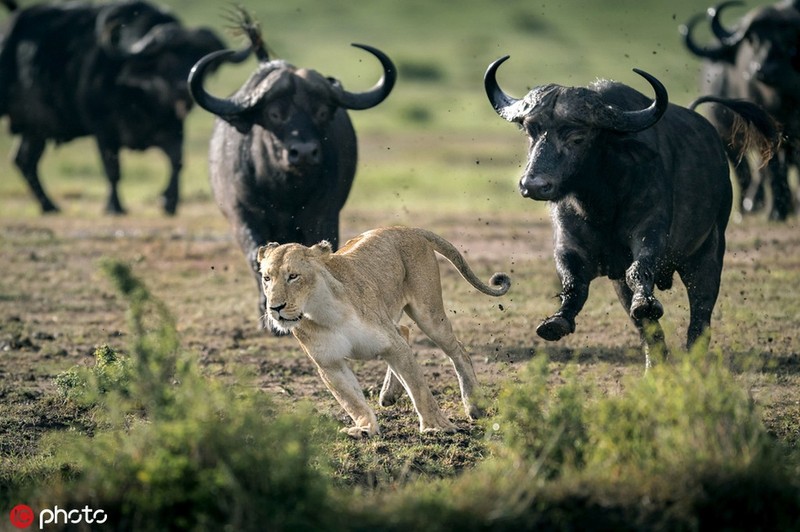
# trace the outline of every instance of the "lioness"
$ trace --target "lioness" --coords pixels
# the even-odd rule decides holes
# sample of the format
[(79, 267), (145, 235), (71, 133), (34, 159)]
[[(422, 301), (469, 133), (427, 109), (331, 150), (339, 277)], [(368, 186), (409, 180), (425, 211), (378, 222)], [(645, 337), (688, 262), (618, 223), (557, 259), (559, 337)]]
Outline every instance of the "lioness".
[(346, 360), (383, 358), (389, 365), (380, 398), (381, 405), (391, 404), (403, 387), (407, 391), (419, 416), (421, 431), (456, 431), (455, 427), (439, 409), (409, 346), (407, 328), (397, 325), (404, 311), (449, 356), (457, 373), (466, 414), (471, 418), (480, 417), (478, 382), (471, 361), (453, 332), (443, 306), (439, 268), (434, 251), (446, 257), (470, 284), (485, 294), (499, 297), (507, 292), (511, 283), (506, 273), (495, 273), (489, 281), (496, 289), (486, 285), (473, 273), (460, 253), (451, 243), (430, 231), (414, 228), (392, 227), (372, 230), (350, 240), (335, 254), (327, 241), (311, 246), (270, 243), (257, 251), (268, 306), (267, 317), (276, 330), (293, 333), (316, 366), (323, 381), (356, 425), (342, 430), (354, 438), (379, 434), (378, 422)]

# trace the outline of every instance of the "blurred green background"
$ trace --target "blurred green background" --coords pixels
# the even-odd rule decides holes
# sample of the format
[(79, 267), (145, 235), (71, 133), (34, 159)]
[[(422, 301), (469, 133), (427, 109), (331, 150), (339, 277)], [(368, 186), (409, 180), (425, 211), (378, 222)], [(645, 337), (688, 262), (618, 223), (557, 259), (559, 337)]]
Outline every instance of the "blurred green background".
[[(525, 156), (525, 139), (515, 128), (495, 115), (482, 90), (482, 76), (488, 64), (502, 54), (512, 55), (497, 76), (506, 91), (520, 97), (532, 86), (552, 82), (564, 85), (586, 85), (598, 77), (619, 80), (651, 95), (649, 85), (630, 70), (636, 66), (657, 76), (669, 90), (671, 101), (684, 105), (697, 96), (698, 61), (684, 49), (676, 28), (693, 14), (704, 10), (708, 5), (698, 1), (586, 0), (462, 0), (450, 2), (414, 0), (335, 1), (297, 0), (285, 2), (242, 2), (259, 19), (266, 41), (276, 56), (340, 79), (348, 90), (358, 91), (371, 87), (381, 73), (373, 57), (349, 45), (354, 42), (372, 44), (389, 54), (398, 66), (399, 80), (387, 101), (372, 110), (351, 113), (360, 139), (360, 167), (347, 209), (416, 211), (421, 210), (489, 212), (543, 209), (543, 205), (523, 200), (516, 192), (517, 176)], [(47, 150), (41, 165), (42, 183), (65, 212), (101, 217), (107, 187), (92, 139), (85, 139)], [(161, 216), (156, 199), (166, 182), (167, 162), (161, 153), (153, 150), (144, 153), (124, 152), (121, 197), (133, 216)], [(183, 208), (210, 202), (205, 155), (213, 117), (196, 108), (187, 121), (186, 163), (182, 183)], [(230, 34), (225, 14), (233, 4), (208, 0), (160, 1), (189, 25), (207, 25), (220, 33), (232, 47), (241, 47), (243, 40)], [(8, 156), (0, 164), (0, 208), (4, 217), (37, 217), (38, 208)], [(255, 64), (253, 60), (241, 66), (223, 68), (209, 84), (210, 91), (227, 96), (247, 78)], [(11, 153), (13, 140), (4, 121), (0, 126), (0, 153)], [(725, 13), (727, 24), (745, 12), (746, 8), (736, 7)]]

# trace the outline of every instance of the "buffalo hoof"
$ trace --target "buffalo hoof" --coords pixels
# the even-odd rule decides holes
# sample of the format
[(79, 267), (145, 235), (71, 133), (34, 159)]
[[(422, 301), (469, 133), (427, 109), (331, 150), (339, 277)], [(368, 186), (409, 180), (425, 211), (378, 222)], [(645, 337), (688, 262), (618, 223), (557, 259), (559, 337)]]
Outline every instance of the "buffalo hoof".
[(164, 211), (166, 215), (172, 216), (176, 215), (178, 202), (177, 199), (170, 198), (164, 197), (162, 200), (162, 206)]
[(109, 215), (116, 216), (123, 216), (127, 214), (127, 212), (124, 208), (119, 205), (110, 204), (106, 206), (105, 213)]
[(648, 319), (654, 321), (660, 319), (663, 315), (663, 305), (653, 296), (648, 296), (634, 295), (631, 305), (630, 312), (630, 317), (636, 320)]
[(556, 315), (545, 319), (545, 320), (540, 323), (536, 330), (537, 334), (542, 338), (549, 341), (556, 341), (573, 332), (575, 328), (574, 323), (561, 316)]
[(60, 209), (54, 204), (48, 200), (47, 202), (41, 204), (41, 209), (43, 214), (56, 214), (60, 212)]

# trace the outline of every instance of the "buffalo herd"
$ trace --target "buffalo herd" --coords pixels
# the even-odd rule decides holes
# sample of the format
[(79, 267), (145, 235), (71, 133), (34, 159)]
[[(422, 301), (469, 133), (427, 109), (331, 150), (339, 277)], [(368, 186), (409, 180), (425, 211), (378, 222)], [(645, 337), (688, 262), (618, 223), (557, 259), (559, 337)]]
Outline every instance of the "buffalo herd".
[[(509, 56), (496, 59), (485, 72), (484, 87), (490, 104), (501, 118), (518, 125), (528, 138), (527, 162), (518, 182), (522, 197), (547, 202), (551, 211), (556, 269), (561, 282), (560, 308), (536, 326), (538, 336), (553, 342), (573, 332), (594, 278), (608, 277), (642, 340), (648, 366), (667, 353), (659, 321), (664, 311), (654, 291), (671, 288), (675, 272), (687, 289), (690, 311), (686, 347), (705, 340), (720, 287), (727, 224), (737, 198), (735, 214), (767, 210), (770, 220), (785, 220), (796, 208), (788, 174), (800, 163), (800, 0), (785, 1), (753, 9), (734, 22), (722, 20), (743, 2), (725, 1), (694, 16), (679, 28), (688, 52), (702, 60), (698, 99), (686, 108), (669, 102), (667, 88), (654, 75), (634, 69), (651, 86), (653, 97), (617, 82), (600, 80), (582, 88), (540, 83), (519, 99), (504, 92), (497, 79), (498, 68)], [(375, 86), (353, 93), (335, 79), (271, 56), (253, 19), (239, 7), (237, 23), (250, 40), (245, 50), (233, 51), (208, 28), (186, 28), (172, 13), (142, 0), (95, 4), (77, 2), (44, 4), (21, 8), (12, 0), (2, 0), (10, 14), (0, 35), (0, 113), (19, 142), (14, 160), (44, 213), (58, 210), (39, 182), (38, 164), (48, 140), (61, 143), (83, 136), (94, 137), (110, 186), (106, 210), (117, 215), (124, 212), (118, 193), (120, 150), (158, 147), (168, 156), (172, 171), (162, 199), (165, 212), (173, 215), (178, 207), (184, 120), (194, 103), (216, 117), (209, 144), (208, 165), (212, 193), (260, 286), (257, 249), (270, 242), (313, 244), (323, 240), (339, 246), (339, 215), (353, 183), (357, 164), (357, 139), (348, 112), (376, 107), (391, 94), (398, 72), (388, 55), (369, 45), (353, 44), (377, 60), (383, 73)], [(205, 88), (208, 74), (253, 55), (259, 63), (244, 84), (231, 96), (215, 96)], [(265, 326), (266, 296), (258, 289), (258, 313)], [(696, 28), (704, 23), (711, 42), (698, 43)], [(694, 111), (703, 103), (708, 119)]]

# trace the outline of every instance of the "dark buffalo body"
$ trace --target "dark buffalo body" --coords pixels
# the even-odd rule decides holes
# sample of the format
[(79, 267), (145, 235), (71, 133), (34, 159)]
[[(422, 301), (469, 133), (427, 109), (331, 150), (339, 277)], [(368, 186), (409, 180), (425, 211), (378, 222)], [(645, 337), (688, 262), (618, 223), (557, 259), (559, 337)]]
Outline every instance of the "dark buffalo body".
[(372, 90), (356, 94), (345, 91), (339, 82), (310, 69), (298, 68), (282, 60), (270, 60), (262, 45), (256, 45), (255, 52), (261, 59), (257, 69), (240, 89), (228, 99), (219, 99), (205, 92), (202, 86), (205, 68), (225, 60), (232, 60), (235, 54), (229, 51), (213, 54), (199, 62), (191, 74), (190, 85), (198, 104), (218, 116), (212, 134), (209, 151), (209, 173), (214, 196), (221, 210), (231, 223), (234, 234), (254, 273), (259, 293), (259, 310), (263, 326), (266, 307), (256, 256), (258, 248), (270, 242), (314, 244), (326, 239), (336, 249), (339, 238), (339, 214), (349, 194), (356, 170), (357, 156), (356, 136), (347, 109), (367, 109), (380, 103), (391, 92), (396, 75), (393, 63), (381, 52), (368, 46), (356, 45), (375, 55), (383, 65), (384, 75)]
[(700, 80), (701, 93), (755, 102), (769, 112), (782, 126), (784, 141), (776, 156), (753, 176), (748, 159), (739, 157), (742, 143), (740, 134), (734, 126), (735, 115), (723, 107), (715, 106), (710, 110), (709, 118), (725, 141), (741, 191), (741, 209), (745, 212), (758, 210), (765, 202), (764, 184), (770, 184), (772, 200), (769, 217), (774, 220), (783, 220), (795, 210), (787, 172), (800, 163), (800, 13), (797, 2), (785, 1), (774, 5), (764, 6), (751, 10), (730, 29), (725, 28), (720, 21), (721, 13), (727, 8), (742, 2), (724, 2), (708, 10), (708, 19), (717, 41), (708, 47), (699, 46), (692, 37), (693, 28), (705, 17), (697, 15), (681, 28), (687, 48), (695, 55), (704, 59)]
[(94, 136), (111, 186), (106, 210), (115, 213), (124, 212), (117, 193), (117, 184), (120, 178), (119, 151), (123, 148), (138, 150), (156, 147), (164, 151), (171, 163), (171, 176), (164, 194), (164, 209), (171, 214), (178, 208), (179, 174), (182, 164), (183, 122), (193, 103), (188, 91), (186, 78), (192, 65), (206, 54), (223, 48), (223, 43), (208, 29), (185, 29), (173, 15), (145, 2), (137, 1), (102, 5), (71, 3), (56, 5), (43, 4), (15, 12), (8, 24), (0, 52), (0, 115), (8, 115), (11, 133), (21, 137), (15, 161), (45, 212), (58, 210), (40, 185), (37, 167), (48, 140), (63, 143), (82, 136)]
[[(676, 271), (687, 289), (691, 312), (687, 343), (693, 345), (708, 326), (719, 291), (725, 244), (725, 231), (731, 209), (732, 191), (725, 151), (714, 127), (701, 115), (668, 102), (667, 91), (656, 78), (639, 71), (656, 90), (655, 102), (628, 86), (601, 80), (584, 89), (551, 85), (536, 87), (520, 101), (505, 94), (498, 86), (494, 75), (503, 58), (490, 65), (486, 75), (486, 88), (490, 101), (501, 116), (518, 124), (529, 138), (528, 162), (518, 186), (523, 197), (550, 202), (554, 236), (555, 261), (562, 286), (560, 310), (540, 323), (536, 332), (546, 340), (556, 340), (575, 331), (575, 319), (587, 300), (591, 280), (604, 275), (613, 281), (618, 298), (640, 332), (649, 361), (653, 347), (664, 353), (663, 333), (658, 322), (664, 311), (654, 294), (654, 288), (670, 289)], [(747, 110), (768, 121), (767, 117), (752, 104), (743, 104)]]

